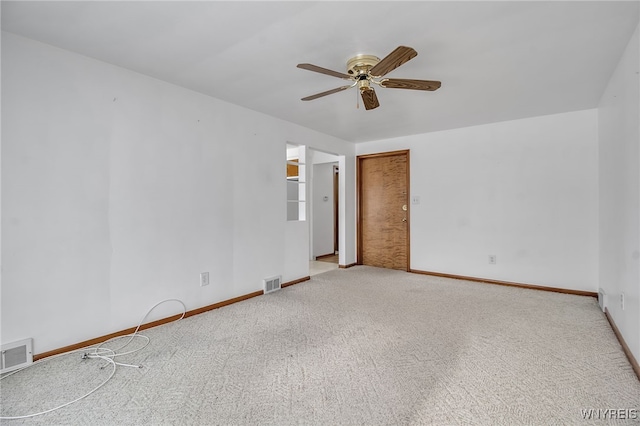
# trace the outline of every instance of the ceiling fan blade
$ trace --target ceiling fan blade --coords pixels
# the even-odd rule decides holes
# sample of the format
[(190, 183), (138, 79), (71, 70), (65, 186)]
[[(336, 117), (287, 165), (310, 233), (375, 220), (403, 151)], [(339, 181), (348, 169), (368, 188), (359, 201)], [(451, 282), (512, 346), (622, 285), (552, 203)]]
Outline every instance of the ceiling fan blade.
[(319, 93), (309, 96), (306, 97), (301, 99), (303, 101), (308, 101), (316, 99), (325, 96), (345, 90), (353, 86), (349, 85), (345, 85), (347, 86), (338, 87), (338, 88)]
[(420, 80), (406, 79), (385, 79), (380, 82), (380, 85), (386, 88), (395, 88), (404, 89), (421, 90), (434, 91), (441, 87), (441, 82), (439, 81)]
[(413, 48), (405, 46), (400, 46), (384, 58), (370, 70), (370, 75), (377, 77), (383, 76), (417, 56), (417, 52)]
[(303, 69), (324, 74), (344, 79), (351, 80), (352, 78), (350, 75), (331, 70), (310, 64), (307, 63), (297, 64), (297, 67)]
[(376, 93), (373, 88), (366, 88), (361, 90), (361, 94), (364, 106), (366, 110), (376, 109), (379, 105)]

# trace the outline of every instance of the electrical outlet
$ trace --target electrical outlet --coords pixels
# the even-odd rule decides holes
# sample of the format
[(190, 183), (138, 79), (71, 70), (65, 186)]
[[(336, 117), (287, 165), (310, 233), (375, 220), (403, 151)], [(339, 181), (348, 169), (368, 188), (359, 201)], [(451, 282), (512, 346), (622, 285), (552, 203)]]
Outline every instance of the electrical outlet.
[(488, 263), (491, 264), (495, 264), (497, 263), (497, 259), (496, 255), (489, 255), (488, 258)]
[(625, 308), (625, 294), (623, 293), (621, 293), (620, 298), (621, 310), (624, 310)]
[(207, 272), (202, 272), (200, 275), (200, 286), (205, 286), (209, 285), (209, 273)]
[(412, 199), (412, 204), (416, 205), (420, 204), (420, 197), (418, 196), (413, 196)]

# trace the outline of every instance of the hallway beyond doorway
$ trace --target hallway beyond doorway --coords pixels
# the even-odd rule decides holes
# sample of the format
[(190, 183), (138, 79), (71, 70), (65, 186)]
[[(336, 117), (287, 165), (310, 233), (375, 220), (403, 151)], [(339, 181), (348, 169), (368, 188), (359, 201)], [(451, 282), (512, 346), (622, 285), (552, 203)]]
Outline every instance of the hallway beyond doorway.
[(338, 268), (338, 263), (333, 263), (315, 260), (311, 260), (309, 263), (309, 275), (312, 276), (322, 273), (330, 271)]

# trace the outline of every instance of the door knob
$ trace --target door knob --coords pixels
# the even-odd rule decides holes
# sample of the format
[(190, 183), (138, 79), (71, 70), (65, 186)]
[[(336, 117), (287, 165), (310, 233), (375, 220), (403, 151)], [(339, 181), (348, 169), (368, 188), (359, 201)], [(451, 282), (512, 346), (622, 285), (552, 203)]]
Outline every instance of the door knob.
[(407, 205), (406, 204), (402, 206), (402, 210), (405, 211), (407, 211)]

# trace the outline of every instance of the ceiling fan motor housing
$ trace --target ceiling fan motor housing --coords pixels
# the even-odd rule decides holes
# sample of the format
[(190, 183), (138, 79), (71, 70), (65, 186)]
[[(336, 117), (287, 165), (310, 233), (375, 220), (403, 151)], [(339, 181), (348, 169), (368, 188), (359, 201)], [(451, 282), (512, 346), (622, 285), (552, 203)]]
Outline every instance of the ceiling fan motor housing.
[(368, 74), (370, 69), (376, 65), (381, 61), (378, 57), (371, 55), (357, 55), (347, 61), (347, 73), (350, 75), (356, 76), (364, 74)]

